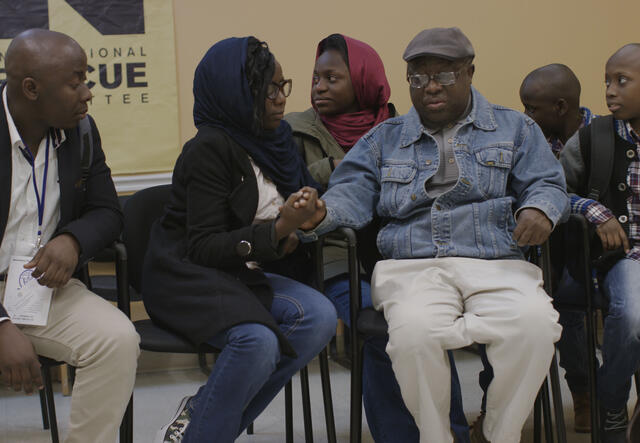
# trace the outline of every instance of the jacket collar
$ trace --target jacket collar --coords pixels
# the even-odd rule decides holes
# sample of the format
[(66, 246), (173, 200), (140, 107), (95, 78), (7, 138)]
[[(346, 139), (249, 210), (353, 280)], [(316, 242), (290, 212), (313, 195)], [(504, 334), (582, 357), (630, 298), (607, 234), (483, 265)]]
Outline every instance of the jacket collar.
[[(492, 131), (496, 129), (497, 125), (492, 105), (472, 86), (471, 89), (473, 103), (471, 111), (465, 120), (465, 124), (470, 123), (480, 130), (488, 131)], [(424, 133), (425, 129), (415, 108), (412, 106), (408, 113), (404, 117), (404, 122), (401, 135), (400, 146), (405, 147), (410, 145), (418, 141)]]
[(328, 131), (322, 122), (317, 112), (312, 107), (303, 112), (289, 114), (287, 120), (291, 126), (294, 133), (301, 133), (316, 138), (322, 146), (326, 146), (330, 144), (334, 144), (338, 147), (338, 144)]

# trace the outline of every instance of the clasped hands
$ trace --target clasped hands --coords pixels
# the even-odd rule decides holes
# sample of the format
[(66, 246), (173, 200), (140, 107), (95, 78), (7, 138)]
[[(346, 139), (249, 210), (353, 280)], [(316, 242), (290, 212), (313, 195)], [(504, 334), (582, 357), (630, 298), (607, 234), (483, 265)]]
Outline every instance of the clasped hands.
[(298, 239), (295, 233), (296, 229), (310, 229), (314, 227), (323, 219), (326, 212), (326, 208), (323, 201), (318, 198), (318, 194), (316, 189), (306, 186), (291, 194), (280, 208), (280, 215), (276, 222), (276, 236), (278, 241), (286, 237), (287, 238), (284, 248), (284, 253), (290, 253), (298, 246)]

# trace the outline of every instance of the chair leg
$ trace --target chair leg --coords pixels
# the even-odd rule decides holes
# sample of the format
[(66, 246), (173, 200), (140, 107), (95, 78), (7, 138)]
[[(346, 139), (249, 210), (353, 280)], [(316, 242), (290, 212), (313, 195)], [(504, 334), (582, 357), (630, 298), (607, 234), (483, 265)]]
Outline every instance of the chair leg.
[(328, 360), (328, 354), (326, 348), (319, 354), (320, 371), (323, 396), (323, 401), (326, 425), (327, 437), (328, 443), (336, 443), (337, 439), (335, 425), (331, 388)]
[(254, 432), (253, 426), (253, 422), (249, 424), (246, 431), (248, 435), (252, 435)]
[(286, 439), (286, 443), (293, 443), (293, 423), (292, 400), (292, 385), (290, 379), (285, 386), (285, 417)]
[(640, 399), (640, 370), (639, 370), (634, 373), (634, 381), (636, 389), (637, 398)]
[(47, 408), (49, 417), (50, 431), (52, 439), (52, 443), (59, 443), (59, 439), (53, 392), (51, 376), (50, 372), (50, 368), (45, 366), (42, 370), (43, 381), (47, 405)]
[(586, 319), (588, 354), (589, 363), (588, 372), (588, 378), (590, 397), (591, 419), (591, 443), (600, 443), (600, 434), (599, 403), (597, 393), (597, 372), (596, 368), (597, 362), (595, 350), (596, 350), (596, 319), (593, 313), (587, 312)]
[(309, 386), (308, 369), (306, 365), (305, 367), (301, 368), (300, 373), (301, 391), (303, 410), (303, 414), (305, 437), (305, 443), (313, 443), (313, 432), (310, 399)]
[(534, 432), (533, 443), (541, 443), (541, 411), (542, 407), (541, 400), (541, 391), (539, 391), (534, 404)]
[(49, 430), (49, 422), (48, 411), (44, 389), (42, 389), (38, 391), (39, 393), (41, 409), (41, 412), (43, 424), (43, 429), (47, 430), (48, 428)]
[(132, 395), (125, 411), (120, 427), (120, 443), (133, 443), (133, 395)]
[(201, 370), (205, 375), (209, 376), (211, 372), (212, 369), (208, 366), (206, 359), (206, 353), (202, 351), (200, 351), (199, 353), (198, 351), (198, 356), (199, 366)]
[(551, 409), (549, 388), (547, 378), (545, 378), (542, 387), (542, 408), (544, 424), (545, 438), (545, 443), (554, 443), (553, 428)]
[(362, 425), (362, 376), (363, 354), (363, 341), (359, 336), (357, 341), (352, 344), (352, 362), (351, 373), (350, 426), (350, 443), (361, 443)]
[(554, 355), (552, 361), (550, 371), (550, 377), (552, 397), (555, 417), (556, 432), (558, 443), (567, 443), (566, 431), (561, 390), (556, 353), (554, 350)]

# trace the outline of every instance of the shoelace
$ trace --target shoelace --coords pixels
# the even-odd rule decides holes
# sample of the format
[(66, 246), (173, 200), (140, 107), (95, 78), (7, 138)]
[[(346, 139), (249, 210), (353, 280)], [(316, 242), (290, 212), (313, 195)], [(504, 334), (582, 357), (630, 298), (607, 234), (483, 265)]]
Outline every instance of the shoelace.
[(189, 424), (190, 420), (188, 416), (184, 417), (181, 414), (181, 417), (175, 420), (171, 427), (169, 429), (169, 440), (173, 443), (177, 443), (181, 442), (185, 432), (188, 424)]
[(617, 411), (606, 411), (606, 417), (604, 425), (604, 430), (606, 431), (625, 430), (628, 422), (626, 411), (624, 408)]

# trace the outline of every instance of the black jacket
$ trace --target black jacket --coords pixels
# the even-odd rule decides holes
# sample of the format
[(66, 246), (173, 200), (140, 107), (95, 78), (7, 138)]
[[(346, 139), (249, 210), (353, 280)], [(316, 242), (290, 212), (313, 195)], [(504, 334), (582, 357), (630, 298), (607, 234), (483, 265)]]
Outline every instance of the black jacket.
[[(143, 269), (142, 290), (146, 310), (154, 321), (184, 336), (197, 345), (205, 343), (219, 332), (237, 324), (251, 322), (265, 324), (278, 335), (284, 354), (295, 355), (293, 349), (281, 332), (269, 311), (273, 294), (263, 271), (247, 269), (245, 261), (272, 263), (282, 258), (282, 243), (276, 243), (274, 222), (252, 225), (257, 210), (258, 192), (256, 177), (246, 152), (222, 130), (204, 126), (185, 146), (176, 163), (173, 174), (171, 198), (164, 215), (153, 226)], [(237, 246), (242, 240), (251, 243), (251, 255), (242, 256)]]
[[(65, 130), (66, 140), (57, 148), (60, 195), (60, 220), (53, 236), (68, 233), (74, 236), (80, 246), (79, 268), (118, 237), (122, 228), (122, 215), (109, 168), (105, 162), (105, 156), (101, 146), (100, 136), (93, 120), (91, 119), (93, 142), (93, 157), (86, 183), (82, 184), (80, 149), (78, 129)], [(11, 199), (12, 149), (6, 116), (3, 103), (0, 107), (0, 234), (3, 238), (8, 220)], [(0, 316), (7, 316), (4, 308), (0, 305)]]

